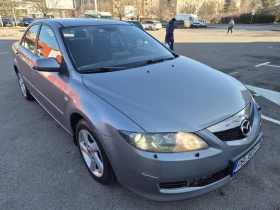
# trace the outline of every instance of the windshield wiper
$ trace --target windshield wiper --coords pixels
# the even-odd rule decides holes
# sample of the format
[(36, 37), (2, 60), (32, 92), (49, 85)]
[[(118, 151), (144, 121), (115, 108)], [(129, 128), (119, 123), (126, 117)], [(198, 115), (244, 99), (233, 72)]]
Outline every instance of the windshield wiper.
[(102, 67), (98, 69), (85, 70), (81, 72), (86, 73), (96, 73), (111, 72), (120, 70), (124, 70), (128, 68), (126, 67)]
[(157, 63), (162, 62), (168, 60), (172, 60), (175, 58), (171, 57), (169, 58), (164, 58), (156, 59), (152, 60), (152, 59), (147, 61), (146, 63), (149, 64)]

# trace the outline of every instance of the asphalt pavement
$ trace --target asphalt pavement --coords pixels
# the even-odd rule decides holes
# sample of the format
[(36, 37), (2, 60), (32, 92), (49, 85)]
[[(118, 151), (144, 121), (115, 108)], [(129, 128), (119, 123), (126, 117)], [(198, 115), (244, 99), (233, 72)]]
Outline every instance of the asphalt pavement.
[[(175, 45), (175, 51), (180, 54), (202, 62), (218, 70), (231, 75), (251, 87), (261, 88), (256, 90), (263, 90), (261, 96), (255, 98), (262, 108), (263, 115), (275, 121), (263, 120), (262, 130), (265, 135), (265, 139), (259, 152), (253, 157), (248, 166), (241, 170), (237, 178), (222, 188), (202, 196), (186, 200), (173, 202), (156, 202), (147, 200), (131, 192), (124, 187), (117, 183), (110, 186), (104, 186), (95, 182), (88, 172), (79, 153), (78, 148), (74, 145), (71, 137), (40, 106), (37, 102), (26, 101), (22, 95), (13, 68), (11, 46), (15, 40), (0, 40), (0, 152), (0, 209), (24, 209), (28, 210), (39, 209), (153, 209), (235, 209), (260, 209), (273, 210), (280, 209), (280, 123), (280, 106), (277, 102), (277, 97), (280, 92), (280, 32), (242, 30), (237, 32), (232, 36), (225, 34), (223, 29), (219, 30), (210, 28), (205, 30), (176, 30)], [(150, 32), (161, 41), (165, 30)], [(274, 93), (274, 103), (266, 93)]]

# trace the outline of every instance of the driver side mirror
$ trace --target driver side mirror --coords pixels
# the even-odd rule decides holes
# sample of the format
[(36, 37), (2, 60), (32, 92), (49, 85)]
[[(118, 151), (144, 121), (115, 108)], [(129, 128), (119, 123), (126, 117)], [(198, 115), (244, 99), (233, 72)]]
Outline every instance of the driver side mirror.
[(61, 66), (57, 61), (55, 58), (51, 57), (47, 58), (40, 58), (36, 60), (35, 65), (35, 70), (45, 72), (61, 72), (60, 67)]

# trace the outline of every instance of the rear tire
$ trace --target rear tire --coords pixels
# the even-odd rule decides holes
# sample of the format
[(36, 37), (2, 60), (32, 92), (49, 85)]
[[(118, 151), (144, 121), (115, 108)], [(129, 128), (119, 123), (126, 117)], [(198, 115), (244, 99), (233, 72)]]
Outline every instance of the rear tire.
[(149, 25), (149, 30), (153, 30), (154, 29), (150, 26)]
[(108, 158), (103, 148), (101, 143), (93, 131), (90, 127), (87, 121), (82, 118), (78, 123), (76, 129), (76, 137), (79, 149), (82, 156), (84, 160), (85, 165), (86, 165), (88, 170), (95, 180), (102, 184), (107, 185), (114, 183), (115, 179), (115, 175)]
[(34, 98), (29, 91), (25, 85), (23, 77), (21, 74), (21, 73), (18, 72), (17, 75), (19, 84), (23, 95), (25, 99), (30, 101), (34, 100)]

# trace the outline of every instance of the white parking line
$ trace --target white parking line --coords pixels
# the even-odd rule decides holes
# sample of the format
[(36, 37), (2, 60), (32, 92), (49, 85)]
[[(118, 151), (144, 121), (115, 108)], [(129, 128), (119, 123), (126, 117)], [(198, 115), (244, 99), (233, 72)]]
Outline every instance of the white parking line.
[(2, 52), (4, 53), (0, 53), (1, 54), (8, 54), (10, 52)]
[(280, 106), (280, 93), (278, 92), (265, 89), (261, 88), (248, 85), (246, 85), (248, 89), (249, 89), (254, 92), (261, 95), (263, 97), (275, 103)]
[(268, 65), (272, 62), (267, 62), (265, 63), (260, 64), (254, 66), (256, 67), (265, 66), (266, 66), (278, 68), (280, 68), (280, 66), (274, 65)]
[(264, 63), (260, 64), (254, 66), (257, 67), (258, 67), (266, 65), (270, 63), (271, 62), (265, 62), (267, 63)]
[(280, 66), (272, 65), (265, 65), (268, 66), (273, 67), (280, 68)]
[(263, 115), (262, 114), (262, 119), (275, 123), (279, 125), (280, 125), (280, 121), (267, 117)]
[[(275, 103), (280, 106), (280, 93), (278, 92), (265, 89), (252, 86), (246, 84), (247, 88), (256, 93), (260, 96), (261, 96)], [(277, 124), (280, 125), (280, 121), (267, 117), (263, 115), (262, 116), (263, 119)]]

